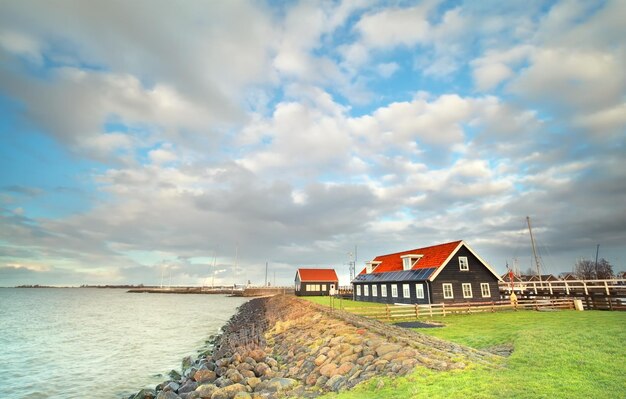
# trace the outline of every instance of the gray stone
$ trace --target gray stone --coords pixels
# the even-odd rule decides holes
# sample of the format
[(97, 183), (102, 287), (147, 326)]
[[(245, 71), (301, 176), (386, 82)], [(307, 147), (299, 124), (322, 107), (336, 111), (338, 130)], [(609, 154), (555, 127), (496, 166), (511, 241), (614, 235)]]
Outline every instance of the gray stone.
[(336, 375), (332, 377), (325, 383), (325, 387), (330, 390), (337, 392), (344, 388), (347, 381), (346, 377), (342, 375)]
[(189, 380), (177, 390), (179, 394), (186, 393), (194, 391), (197, 387), (198, 385), (195, 381)]
[(227, 377), (223, 376), (215, 380), (214, 383), (216, 386), (220, 388), (228, 386), (233, 384), (233, 382), (229, 379)]
[(173, 381), (170, 381), (163, 389), (163, 391), (178, 391), (178, 390), (180, 387), (181, 386), (177, 383)]
[(298, 384), (297, 380), (289, 378), (273, 378), (266, 382), (265, 390), (272, 392), (280, 392), (294, 387)]
[(151, 389), (143, 389), (140, 391), (131, 398), (135, 399), (152, 399), (156, 397), (156, 391)]
[(161, 391), (156, 397), (156, 399), (180, 399), (180, 396), (171, 391)]

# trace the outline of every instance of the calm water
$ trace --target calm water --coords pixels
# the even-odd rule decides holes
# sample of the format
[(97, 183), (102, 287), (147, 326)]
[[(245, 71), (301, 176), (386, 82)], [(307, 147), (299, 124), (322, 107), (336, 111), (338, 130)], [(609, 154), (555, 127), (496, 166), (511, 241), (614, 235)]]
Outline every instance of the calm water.
[(125, 290), (105, 289), (22, 289), (0, 288), (0, 398), (121, 398), (146, 387), (153, 387), (166, 378), (158, 375), (180, 367), (182, 357), (195, 354), (209, 335), (215, 334), (246, 299), (214, 295), (128, 294)]

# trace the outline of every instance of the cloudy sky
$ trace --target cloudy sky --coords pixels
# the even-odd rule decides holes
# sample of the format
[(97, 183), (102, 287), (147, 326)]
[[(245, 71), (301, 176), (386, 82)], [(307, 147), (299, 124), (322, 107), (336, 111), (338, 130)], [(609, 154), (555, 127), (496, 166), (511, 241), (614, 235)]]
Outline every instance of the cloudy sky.
[(323, 1), (111, 1), (92, 2), (14, 0), (0, 2), (0, 285), (142, 283), (199, 284), (245, 282), (263, 284), (268, 261), (270, 283), (291, 284), (297, 267), (335, 267), (346, 285), (350, 255), (357, 245), (357, 265), (378, 255), (462, 238), (500, 273), (516, 261), (522, 270), (532, 265), (526, 218), (530, 215), (546, 273), (570, 270), (579, 257), (595, 258), (596, 245), (618, 271), (626, 268), (626, 2), (622, 1)]

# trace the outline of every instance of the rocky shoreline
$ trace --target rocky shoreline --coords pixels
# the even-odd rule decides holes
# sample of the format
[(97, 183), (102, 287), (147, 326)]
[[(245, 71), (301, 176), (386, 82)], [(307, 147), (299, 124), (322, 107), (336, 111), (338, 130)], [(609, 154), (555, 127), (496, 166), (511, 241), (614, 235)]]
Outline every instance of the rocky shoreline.
[(212, 347), (200, 354), (197, 359), (184, 358), (181, 373), (172, 370), (168, 379), (153, 389), (143, 389), (128, 399), (206, 399), (230, 399), (296, 397), (315, 397), (328, 392), (349, 389), (375, 376), (398, 376), (408, 374), (418, 365), (441, 371), (464, 368), (470, 363), (494, 364), (498, 356), (441, 340), (402, 328), (319, 306), (293, 297), (281, 295), (273, 297), (253, 299), (243, 305), (224, 327), (221, 335), (211, 340)]

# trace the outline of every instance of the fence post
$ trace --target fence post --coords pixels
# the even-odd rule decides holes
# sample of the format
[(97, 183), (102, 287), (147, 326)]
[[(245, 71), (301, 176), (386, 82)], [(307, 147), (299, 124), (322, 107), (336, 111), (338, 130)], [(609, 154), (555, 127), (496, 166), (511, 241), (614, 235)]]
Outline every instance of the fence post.
[(429, 304), (429, 309), (430, 317), (432, 320), (433, 314), (433, 305), (431, 304)]
[(491, 301), (491, 310), (493, 314), (495, 311), (495, 305), (494, 301)]
[(442, 309), (443, 317), (447, 316), (446, 315), (445, 306), (445, 302), (442, 302)]
[(419, 306), (416, 302), (415, 307), (415, 312), (416, 320), (418, 320), (419, 316)]
[(391, 320), (390, 315), (390, 311), (389, 304), (386, 304), (386, 312), (387, 320), (389, 321)]

